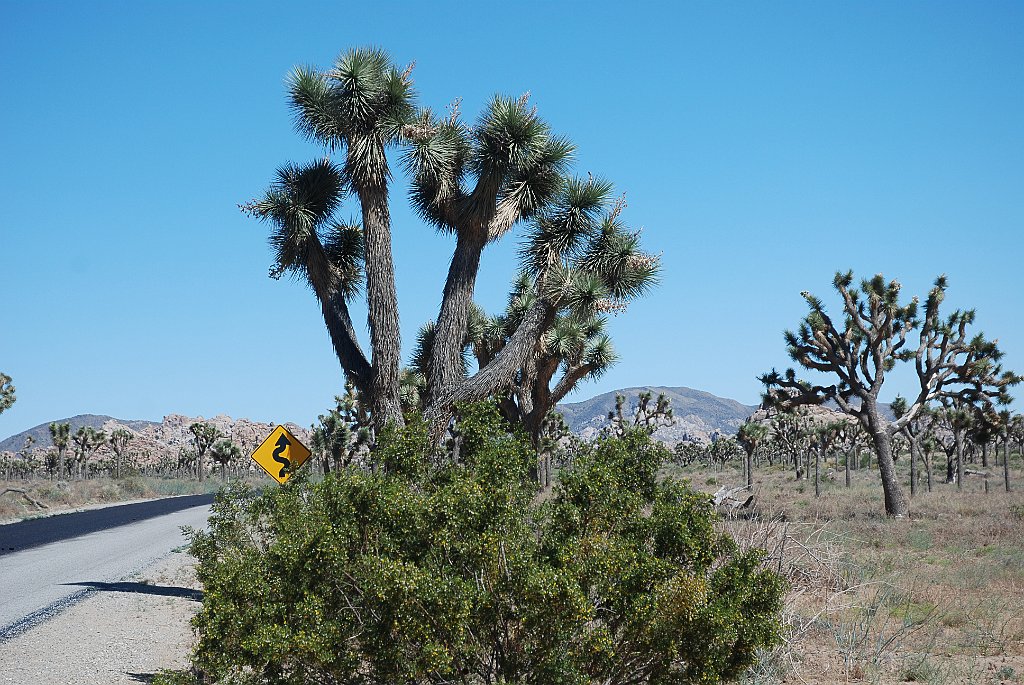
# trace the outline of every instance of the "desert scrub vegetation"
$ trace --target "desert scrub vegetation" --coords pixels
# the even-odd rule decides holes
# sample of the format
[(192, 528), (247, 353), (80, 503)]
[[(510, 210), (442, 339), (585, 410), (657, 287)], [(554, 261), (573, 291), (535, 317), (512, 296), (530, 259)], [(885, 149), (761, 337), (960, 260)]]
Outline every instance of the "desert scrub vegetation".
[[(1024, 529), (1014, 514), (1024, 506), (1024, 493), (985, 492), (980, 483), (962, 493), (951, 483), (911, 498), (910, 520), (888, 519), (874, 504), (882, 498), (875, 473), (861, 472), (850, 488), (832, 480), (817, 499), (792, 473), (760, 471), (754, 512), (718, 523), (742, 548), (759, 547), (766, 549), (764, 563), (790, 582), (782, 613), (785, 639), (773, 649), (761, 652), (746, 676), (747, 683), (925, 683), (998, 685), (1024, 682)], [(703, 466), (670, 469), (702, 483)], [(722, 482), (740, 482), (742, 468), (715, 472)]]
[(657, 477), (667, 452), (639, 429), (599, 440), (579, 452), (543, 501), (531, 470), (536, 461), (527, 436), (504, 421), (492, 403), (462, 407), (456, 426), (457, 449), (435, 450), (425, 422), (412, 416), (405, 427), (382, 434), (366, 468), (348, 466), (314, 483), (299, 474), (284, 486), (260, 492), (237, 486), (220, 494), (206, 532), (193, 532), (192, 548), (206, 596), (194, 624), (199, 635), (192, 674), (164, 674), (163, 682), (336, 683), (714, 683), (738, 679), (762, 652), (778, 645), (784, 581), (763, 564), (763, 553), (752, 544), (742, 547), (717, 528), (710, 498), (675, 479)]

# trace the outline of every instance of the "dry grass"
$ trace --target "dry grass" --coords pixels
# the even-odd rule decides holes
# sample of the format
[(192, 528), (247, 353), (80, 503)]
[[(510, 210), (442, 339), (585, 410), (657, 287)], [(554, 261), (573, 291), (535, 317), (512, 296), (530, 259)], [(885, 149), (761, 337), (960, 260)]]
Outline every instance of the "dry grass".
[[(747, 683), (916, 683), (990, 685), (1024, 683), (1024, 492), (984, 492), (980, 482), (967, 483), (963, 494), (952, 485), (936, 484), (932, 493), (919, 493), (912, 502), (910, 520), (895, 521), (884, 517), (881, 488), (876, 472), (855, 471), (853, 487), (845, 488), (841, 472), (836, 482), (824, 482), (822, 496), (816, 500), (812, 481), (795, 481), (792, 473), (777, 469), (755, 473), (756, 504), (753, 513), (721, 524), (744, 546), (762, 547), (769, 552), (765, 563), (782, 573), (792, 583), (784, 611), (788, 642), (770, 654), (762, 654), (760, 662), (747, 676)], [(696, 486), (712, 493), (719, 485), (743, 482), (739, 470), (708, 471), (692, 466), (679, 472)]]
[(211, 480), (201, 484), (195, 481), (141, 477), (130, 477), (119, 480), (104, 478), (80, 481), (60, 482), (45, 480), (19, 481), (0, 481), (0, 493), (8, 488), (24, 490), (30, 498), (44, 504), (45, 508), (34, 505), (19, 493), (9, 492), (0, 497), (0, 523), (14, 521), (29, 517), (56, 513), (90, 505), (214, 491), (220, 486), (219, 480)]

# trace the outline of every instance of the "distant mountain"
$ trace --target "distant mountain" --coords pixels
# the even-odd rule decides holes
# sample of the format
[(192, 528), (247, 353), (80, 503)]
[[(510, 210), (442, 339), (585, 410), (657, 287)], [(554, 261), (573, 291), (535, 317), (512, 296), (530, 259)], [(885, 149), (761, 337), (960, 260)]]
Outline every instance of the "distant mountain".
[[(69, 423), (72, 435), (79, 427), (91, 427), (95, 429), (101, 429), (107, 422), (115, 422), (136, 431), (140, 431), (149, 426), (159, 425), (154, 422), (138, 420), (123, 420), (104, 415), (85, 414), (63, 419), (57, 419), (55, 423)], [(21, 449), (24, 445), (26, 438), (30, 436), (35, 439), (34, 448), (46, 448), (52, 446), (49, 430), (49, 423), (44, 423), (0, 441), (0, 452), (7, 451), (15, 452)]]
[(581, 402), (561, 404), (558, 408), (571, 430), (585, 438), (591, 437), (609, 423), (606, 415), (614, 410), (616, 393), (625, 395), (631, 412), (636, 408), (639, 392), (650, 391), (655, 399), (659, 393), (664, 393), (671, 402), (673, 413), (673, 424), (658, 430), (653, 437), (670, 444), (686, 439), (708, 443), (715, 434), (732, 435), (743, 422), (755, 412), (756, 406), (742, 404), (734, 400), (716, 396), (710, 393), (686, 387), (643, 386), (627, 388), (606, 393)]
[[(653, 435), (657, 439), (670, 444), (686, 439), (707, 443), (716, 435), (733, 435), (741, 424), (757, 410), (757, 406), (744, 404), (706, 392), (686, 387), (642, 386), (611, 391), (583, 401), (559, 405), (558, 409), (573, 432), (585, 438), (593, 437), (608, 423), (607, 414), (614, 410), (616, 393), (626, 395), (631, 412), (635, 409), (639, 392), (649, 390), (655, 398), (663, 392), (670, 400), (674, 417), (672, 425), (660, 429)], [(188, 425), (197, 420), (207, 420), (215, 424), (222, 434), (230, 436), (246, 448), (254, 447), (273, 428), (273, 424), (263, 424), (222, 416), (210, 419), (192, 418), (171, 414), (159, 422), (117, 419), (101, 415), (81, 415), (57, 421), (70, 423), (72, 434), (82, 425), (109, 431), (121, 425), (138, 434), (137, 447), (155, 455), (161, 453), (172, 454), (189, 442)], [(42, 449), (52, 446), (47, 423), (7, 438), (0, 443), (0, 452), (15, 452), (23, 447), (26, 437), (30, 435), (36, 439), (34, 447)], [(308, 437), (305, 430), (293, 424), (286, 424), (302, 441)], [(886, 403), (882, 408), (888, 419), (892, 420), (891, 411)], [(830, 413), (824, 408), (818, 411)]]

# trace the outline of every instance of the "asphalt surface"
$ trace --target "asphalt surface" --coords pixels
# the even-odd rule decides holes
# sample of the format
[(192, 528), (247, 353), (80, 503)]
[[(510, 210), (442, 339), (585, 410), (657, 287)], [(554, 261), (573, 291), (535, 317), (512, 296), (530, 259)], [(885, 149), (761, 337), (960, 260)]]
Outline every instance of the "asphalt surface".
[(134, 573), (187, 542), (181, 531), (182, 526), (204, 528), (208, 517), (210, 496), (189, 496), (55, 516), (0, 527), (0, 545), (9, 548), (0, 559), (0, 644), (58, 613), (93, 592), (114, 587), (122, 590), (131, 584), (125, 580)]
[(201, 494), (166, 498), (126, 505), (119, 505), (28, 520), (0, 526), (0, 556), (29, 549), (160, 516), (198, 506), (211, 504), (214, 499), (214, 494)]

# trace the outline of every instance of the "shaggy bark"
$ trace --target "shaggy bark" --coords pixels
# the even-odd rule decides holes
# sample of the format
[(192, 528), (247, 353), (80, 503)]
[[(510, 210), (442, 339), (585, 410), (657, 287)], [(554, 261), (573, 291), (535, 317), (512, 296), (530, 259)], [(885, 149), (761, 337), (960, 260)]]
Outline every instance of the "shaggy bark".
[(467, 231), (459, 233), (449, 269), (440, 310), (435, 329), (435, 335), (429, 362), (428, 390), (430, 401), (435, 401), (462, 379), (464, 373), (462, 355), (467, 328), (467, 320), (473, 297), (482, 252), (486, 244), (486, 235), (478, 236)]
[(455, 405), (462, 402), (481, 400), (512, 387), (523, 366), (531, 356), (541, 334), (554, 321), (555, 309), (548, 301), (542, 298), (537, 301), (527, 312), (522, 321), (507, 343), (488, 365), (441, 396), (427, 408), (425, 415), (434, 437), (439, 439), (450, 423)]
[(368, 394), (370, 386), (371, 368), (360, 346), (343, 294), (338, 290), (321, 300), (323, 316), (337, 357), (347, 377), (359, 391)]
[(400, 338), (398, 310), (391, 242), (390, 220), (387, 185), (383, 183), (378, 187), (370, 188), (360, 185), (357, 190), (362, 212), (365, 246), (365, 268), (369, 331), (373, 353), (370, 372), (371, 409), (375, 431), (379, 434), (390, 423), (404, 425), (399, 392)]

